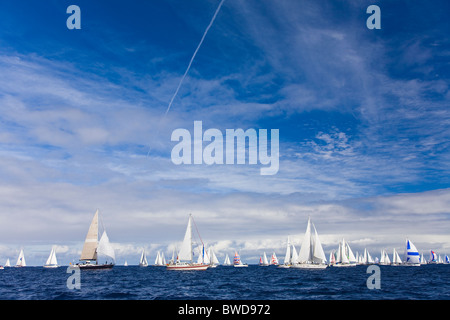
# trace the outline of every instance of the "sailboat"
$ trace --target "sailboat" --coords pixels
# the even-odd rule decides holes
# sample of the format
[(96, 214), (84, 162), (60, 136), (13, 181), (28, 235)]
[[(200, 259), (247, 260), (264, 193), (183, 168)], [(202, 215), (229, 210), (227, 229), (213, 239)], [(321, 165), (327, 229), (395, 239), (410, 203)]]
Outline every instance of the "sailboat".
[(248, 267), (248, 265), (243, 263), (242, 262), (240, 258), (240, 256), (236, 250), (235, 252), (234, 261), (233, 260), (234, 264), (234, 267)]
[[(115, 253), (113, 249), (105, 230), (103, 232), (99, 242), (98, 237), (98, 221), (99, 213), (97, 209), (93, 218), (86, 236), (83, 248), (80, 259), (80, 263), (77, 263), (76, 266), (82, 269), (109, 269), (113, 267), (115, 263)], [(104, 264), (99, 263), (100, 258), (105, 260)]]
[(8, 257), (7, 260), (5, 264), (5, 267), (11, 267), (10, 260)]
[(390, 265), (391, 263), (391, 262), (386, 250), (384, 248), (381, 252), (379, 264), (382, 265)]
[(52, 247), (50, 254), (44, 266), (42, 267), (47, 268), (55, 268), (59, 267), (58, 264), (57, 260), (56, 255), (55, 247)]
[(408, 239), (406, 239), (406, 260), (403, 265), (410, 266), (420, 266), (420, 258), (419, 253), (417, 249), (412, 242)]
[(145, 249), (142, 250), (144, 251), (142, 251), (139, 263), (140, 268), (141, 267), (146, 267), (148, 266), (148, 262), (146, 256)]
[(270, 265), (277, 265), (279, 264), (278, 259), (275, 253), (276, 252), (273, 252), (270, 263)]
[(191, 214), (189, 216), (188, 223), (184, 239), (176, 261), (173, 261), (166, 266), (167, 270), (206, 270), (209, 266), (208, 264), (198, 263), (193, 263), (193, 253), (192, 249), (193, 245), (192, 236), (192, 226), (193, 218)]
[(357, 261), (349, 245), (345, 240), (346, 239), (342, 239), (339, 243), (339, 246), (336, 255), (336, 259), (334, 265), (333, 263), (333, 267), (347, 267), (356, 266), (357, 262)]
[(22, 248), (19, 254), (19, 256), (16, 263), (15, 267), (25, 267), (26, 265), (26, 263), (23, 250)]
[[(324, 269), (328, 266), (326, 260), (325, 254), (324, 252), (315, 227), (311, 222), (309, 217), (307, 227), (305, 234), (298, 257), (297, 262), (292, 264), (292, 267), (296, 268), (317, 269)], [(313, 229), (314, 233), (310, 230)]]
[(164, 266), (166, 265), (166, 261), (164, 255), (164, 253), (161, 253), (159, 250), (157, 253), (157, 257), (156, 257), (154, 265), (157, 266)]
[(260, 260), (259, 265), (262, 266), (269, 266), (269, 264), (265, 251), (262, 258), (260, 256)]
[(290, 241), (288, 236), (287, 242), (286, 253), (284, 259), (284, 263), (279, 265), (278, 266), (278, 267), (285, 268), (289, 268), (291, 265), (291, 254)]
[(437, 262), (437, 254), (432, 250), (431, 249), (430, 256), (430, 260), (427, 262), (430, 264), (436, 264)]
[(232, 265), (228, 255), (227, 253), (223, 264), (225, 266), (230, 266)]
[(393, 259), (391, 265), (396, 266), (402, 265), (402, 261), (398, 253), (395, 249), (394, 247), (393, 252)]
[(215, 267), (220, 264), (218, 259), (214, 252), (214, 250), (210, 247), (208, 251), (208, 255), (210, 258), (210, 267), (214, 268)]
[(420, 264), (423, 265), (427, 264), (427, 262), (425, 258), (424, 257), (423, 252), (420, 257)]

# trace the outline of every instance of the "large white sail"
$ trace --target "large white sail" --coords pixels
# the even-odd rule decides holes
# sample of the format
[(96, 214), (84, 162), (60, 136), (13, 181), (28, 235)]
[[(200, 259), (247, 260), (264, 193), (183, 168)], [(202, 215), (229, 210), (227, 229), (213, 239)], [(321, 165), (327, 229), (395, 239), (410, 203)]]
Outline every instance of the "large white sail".
[(192, 217), (190, 214), (187, 227), (183, 242), (181, 246), (180, 250), (178, 254), (178, 259), (181, 261), (187, 261), (192, 262), (193, 258), (192, 251)]
[(106, 231), (104, 231), (102, 235), (98, 244), (97, 253), (97, 255), (103, 257), (107, 258), (112, 259), (113, 263), (115, 260), (115, 253), (113, 248), (109, 241)]
[(289, 236), (287, 242), (286, 252), (284, 260), (284, 265), (290, 265), (291, 263), (291, 252), (290, 243)]
[(316, 229), (313, 223), (314, 233), (315, 231), (314, 240), (314, 244), (313, 257), (312, 261), (315, 263), (324, 264), (326, 264), (326, 257), (322, 246)]
[(307, 227), (303, 240), (298, 257), (298, 263), (307, 263), (311, 261), (312, 259), (312, 253), (311, 232), (311, 228), (310, 219), (308, 219)]

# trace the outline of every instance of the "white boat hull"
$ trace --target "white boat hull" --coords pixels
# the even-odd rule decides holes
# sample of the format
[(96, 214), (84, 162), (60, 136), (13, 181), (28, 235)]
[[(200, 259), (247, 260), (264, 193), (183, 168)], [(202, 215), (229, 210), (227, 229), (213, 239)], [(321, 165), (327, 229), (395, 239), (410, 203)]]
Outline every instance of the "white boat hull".
[(327, 265), (325, 264), (304, 264), (298, 263), (300, 264), (294, 264), (290, 267), (292, 268), (307, 269), (323, 269), (327, 268)]
[(352, 267), (356, 266), (356, 263), (338, 263), (340, 264), (336, 264), (330, 265), (333, 267)]
[(168, 270), (180, 270), (178, 271), (189, 270), (195, 271), (202, 270), (206, 270), (209, 266), (210, 265), (198, 264), (169, 264), (171, 265), (167, 265), (166, 268)]
[(57, 268), (60, 266), (56, 265), (45, 265), (42, 267), (47, 268)]
[(248, 265), (246, 264), (235, 264), (234, 267), (248, 267)]

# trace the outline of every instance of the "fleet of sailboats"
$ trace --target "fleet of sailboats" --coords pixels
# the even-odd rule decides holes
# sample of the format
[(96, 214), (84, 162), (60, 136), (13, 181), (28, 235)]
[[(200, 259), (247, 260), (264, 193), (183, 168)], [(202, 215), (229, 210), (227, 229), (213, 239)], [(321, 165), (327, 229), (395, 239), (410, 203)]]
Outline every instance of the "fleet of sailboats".
[[(429, 264), (450, 264), (450, 258), (445, 254), (444, 259), (432, 250), (428, 261), (419, 252), (410, 239), (406, 238), (405, 252), (403, 261), (395, 248), (392, 250), (392, 261), (386, 249), (381, 249), (380, 258), (374, 260), (366, 248), (361, 256), (357, 251), (355, 256), (348, 242), (343, 239), (339, 242), (338, 249), (330, 252), (328, 264), (317, 230), (309, 217), (307, 226), (300, 249), (299, 254), (288, 236), (283, 264), (280, 264), (274, 251), (269, 262), (265, 251), (260, 259), (259, 266), (276, 265), (280, 268), (324, 269), (329, 266), (340, 267), (375, 264), (395, 266), (417, 266)], [(178, 252), (174, 251), (172, 259), (167, 264), (163, 252), (158, 250), (154, 266), (166, 266), (167, 270), (206, 270), (207, 268), (219, 266), (220, 263), (212, 247), (206, 249), (203, 243), (198, 247), (199, 251), (196, 262), (193, 261), (193, 216), (189, 215), (187, 227), (181, 248)], [(75, 265), (84, 269), (111, 269), (115, 264), (115, 254), (105, 230), (98, 241), (99, 227), (99, 213), (97, 209), (91, 223), (83, 247), (79, 262)], [(227, 253), (222, 266), (246, 267), (249, 265), (244, 263), (236, 250), (232, 264)], [(48, 268), (58, 268), (58, 263), (54, 245), (43, 267)], [(21, 248), (15, 267), (27, 267), (23, 250)], [(139, 266), (146, 267), (148, 263), (145, 250), (142, 250)], [(6, 262), (4, 267), (11, 267), (9, 257)], [(125, 266), (129, 265), (125, 262)]]

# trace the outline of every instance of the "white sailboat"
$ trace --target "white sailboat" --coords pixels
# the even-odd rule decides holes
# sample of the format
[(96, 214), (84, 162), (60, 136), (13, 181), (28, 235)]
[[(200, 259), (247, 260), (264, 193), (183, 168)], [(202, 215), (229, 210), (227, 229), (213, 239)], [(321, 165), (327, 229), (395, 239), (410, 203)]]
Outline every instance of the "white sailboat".
[(11, 267), (10, 260), (9, 258), (8, 258), (5, 264), (5, 267)]
[(19, 256), (16, 263), (15, 267), (25, 267), (26, 265), (26, 263), (23, 250), (22, 248), (19, 254)]
[(214, 250), (210, 247), (208, 251), (208, 255), (210, 258), (210, 267), (215, 268), (213, 267), (217, 267), (220, 263), (216, 255), (215, 254)]
[(379, 264), (382, 265), (390, 265), (391, 263), (390, 259), (386, 250), (384, 248), (381, 252)]
[(240, 256), (236, 250), (235, 253), (235, 254), (233, 263), (234, 267), (248, 267), (248, 265), (243, 263), (242, 262), (240, 258)]
[(269, 264), (265, 251), (262, 258), (260, 256), (260, 261), (259, 265), (262, 266), (269, 266)]
[[(99, 213), (97, 209), (91, 223), (87, 234), (85, 240), (79, 263), (75, 264), (80, 268), (85, 269), (109, 269), (113, 267), (115, 263), (115, 253), (113, 248), (109, 241), (106, 231), (103, 232), (99, 242), (98, 237), (98, 221)], [(106, 263), (99, 263), (99, 261), (104, 259)]]
[(408, 239), (406, 239), (406, 257), (405, 261), (402, 265), (411, 266), (420, 266), (420, 258), (419, 253), (417, 249), (413, 243)]
[(139, 266), (142, 267), (146, 267), (148, 266), (148, 262), (146, 256), (145, 249), (143, 249), (141, 255), (139, 262)]
[(334, 264), (333, 263), (333, 267), (347, 267), (356, 266), (356, 259), (349, 245), (345, 240), (346, 239), (342, 239), (339, 245), (336, 255), (336, 260)]
[(166, 261), (164, 255), (165, 254), (159, 251), (157, 252), (157, 256), (155, 260), (154, 266), (164, 266), (166, 265)]
[[(297, 262), (292, 264), (292, 268), (317, 269), (324, 269), (328, 266), (327, 264), (325, 255), (315, 227), (311, 222), (311, 218), (308, 218), (308, 222), (305, 234), (298, 257)], [(314, 232), (311, 232), (313, 228)]]
[(424, 257), (423, 253), (422, 253), (420, 258), (420, 262), (422, 266), (423, 265), (427, 264), (427, 262), (425, 258)]
[(365, 247), (364, 252), (363, 259), (362, 261), (364, 265), (368, 265), (373, 264), (375, 263), (372, 257), (367, 249)]
[(227, 253), (223, 264), (225, 266), (230, 266), (232, 265), (228, 255)]
[(289, 238), (289, 236), (287, 240), (286, 253), (284, 259), (284, 263), (279, 265), (278, 266), (278, 267), (285, 268), (289, 268), (291, 265), (291, 246)]
[(58, 264), (57, 260), (56, 255), (55, 247), (52, 247), (50, 254), (44, 266), (42, 267), (47, 268), (55, 268), (59, 267)]
[(398, 253), (394, 247), (393, 252), (393, 259), (391, 265), (396, 266), (398, 266), (402, 264), (402, 261)]
[(206, 270), (209, 266), (209, 264), (197, 263), (193, 263), (193, 253), (192, 249), (193, 245), (192, 236), (192, 224), (193, 218), (191, 214), (189, 216), (188, 223), (184, 239), (176, 261), (172, 262), (167, 265), (167, 270)]

